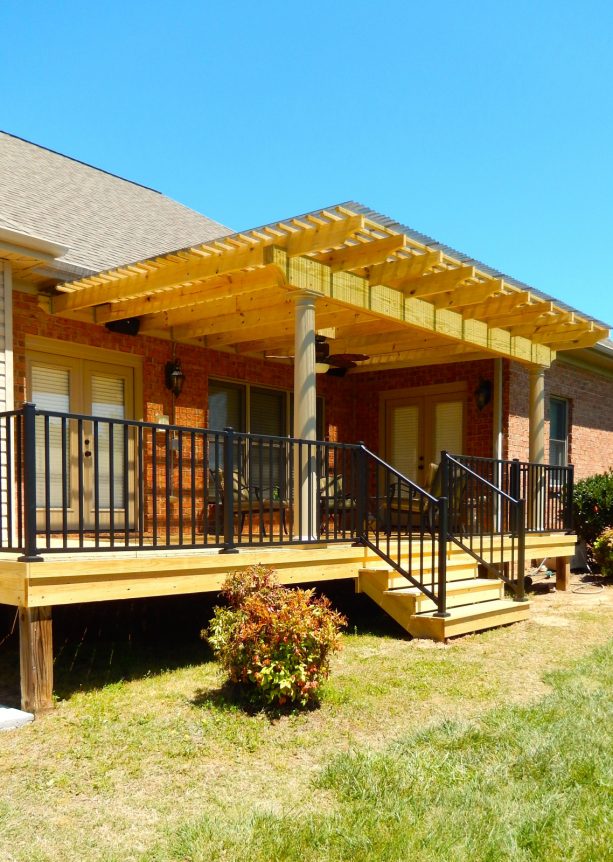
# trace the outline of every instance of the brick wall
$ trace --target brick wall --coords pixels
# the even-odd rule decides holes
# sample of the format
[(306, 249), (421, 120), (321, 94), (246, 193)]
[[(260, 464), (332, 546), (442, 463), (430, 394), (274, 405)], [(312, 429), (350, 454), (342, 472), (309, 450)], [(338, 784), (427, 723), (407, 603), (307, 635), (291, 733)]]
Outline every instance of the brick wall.
[[(545, 373), (545, 458), (548, 462), (549, 448), (549, 397), (554, 396), (568, 399), (570, 427), (569, 448), (569, 461), (575, 465), (575, 478), (580, 478), (610, 469), (613, 465), (613, 380), (597, 373), (569, 366), (556, 361)], [(527, 460), (529, 452), (529, 373), (527, 368), (517, 363), (505, 363), (505, 385), (509, 407), (505, 431), (507, 457)]]
[[(143, 358), (143, 377), (144, 419), (152, 422), (159, 413), (171, 415), (173, 398), (164, 383), (164, 366), (172, 357), (171, 342), (146, 336), (132, 337), (109, 332), (106, 328), (87, 323), (52, 317), (39, 307), (35, 296), (16, 291), (14, 304), (15, 358), (15, 384), (16, 402), (19, 406), (25, 400), (26, 386), (25, 335), (35, 335), (137, 355)], [(208, 395), (208, 377), (222, 378), (291, 390), (293, 386), (293, 367), (183, 344), (179, 344), (175, 349), (186, 377), (184, 388), (175, 408), (176, 423), (202, 428), (206, 423), (206, 410)], [(354, 440), (354, 388), (350, 378), (346, 380), (318, 376), (318, 393), (325, 398), (326, 433), (331, 439)]]
[[(467, 453), (488, 456), (492, 451), (492, 402), (480, 412), (475, 406), (473, 393), (482, 378), (493, 380), (493, 361), (483, 361), (367, 373), (341, 378), (319, 375), (317, 379), (318, 394), (325, 398), (325, 434), (332, 440), (351, 442), (363, 440), (375, 451), (379, 450), (379, 392), (435, 384), (467, 381)], [(35, 296), (16, 291), (14, 306), (16, 403), (20, 404), (25, 399), (25, 335), (36, 335), (138, 355), (143, 359), (144, 418), (151, 422), (160, 412), (171, 416), (172, 398), (164, 383), (164, 366), (172, 357), (172, 345), (167, 341), (146, 336), (133, 337), (112, 333), (100, 326), (51, 316), (39, 307)], [(175, 348), (186, 377), (184, 388), (175, 408), (176, 423), (197, 427), (205, 426), (209, 377), (230, 379), (291, 390), (293, 386), (293, 367), (182, 344)]]
[(462, 382), (467, 381), (466, 402), (466, 439), (465, 454), (487, 457), (491, 457), (493, 441), (493, 400), (481, 412), (475, 405), (474, 392), (482, 379), (494, 381), (494, 364), (492, 360), (480, 361), (376, 372), (355, 375), (353, 379), (358, 390), (358, 403), (363, 406), (356, 418), (355, 429), (356, 439), (362, 439), (375, 453), (382, 450), (382, 443), (379, 439), (379, 397), (381, 392), (415, 387)]

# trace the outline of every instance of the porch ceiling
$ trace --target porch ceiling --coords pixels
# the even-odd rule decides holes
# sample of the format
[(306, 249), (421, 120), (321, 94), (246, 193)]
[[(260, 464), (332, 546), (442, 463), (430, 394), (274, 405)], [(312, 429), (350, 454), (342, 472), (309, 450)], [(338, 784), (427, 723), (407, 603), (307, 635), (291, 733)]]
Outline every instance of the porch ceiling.
[(591, 346), (609, 334), (604, 325), (489, 272), (486, 267), (450, 254), (448, 249), (435, 249), (396, 225), (365, 215), (360, 205), (341, 205), (108, 271), (60, 285), (49, 306), (52, 314), (106, 323), (139, 316), (141, 332), (264, 357), (292, 352), (294, 332), (294, 293), (308, 291), (317, 296), (317, 326), (332, 337), (333, 352), (360, 352), (370, 355), (353, 373), (381, 368), (465, 361), (494, 355), (547, 366), (558, 351)]

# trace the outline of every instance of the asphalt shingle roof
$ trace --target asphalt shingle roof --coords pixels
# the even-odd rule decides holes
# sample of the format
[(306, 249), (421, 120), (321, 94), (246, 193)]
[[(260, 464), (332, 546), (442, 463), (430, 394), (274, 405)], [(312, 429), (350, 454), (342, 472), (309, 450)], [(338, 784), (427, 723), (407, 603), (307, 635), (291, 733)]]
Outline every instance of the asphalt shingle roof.
[(0, 131), (0, 227), (42, 237), (70, 249), (58, 262), (92, 272), (103, 270), (206, 241), (230, 233), (228, 228), (155, 191), (6, 133)]

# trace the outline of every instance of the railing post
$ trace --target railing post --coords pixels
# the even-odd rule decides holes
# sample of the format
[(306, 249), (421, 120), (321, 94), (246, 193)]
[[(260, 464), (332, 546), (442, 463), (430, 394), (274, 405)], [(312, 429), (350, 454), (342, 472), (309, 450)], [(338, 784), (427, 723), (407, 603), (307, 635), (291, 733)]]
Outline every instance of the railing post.
[(564, 527), (567, 532), (572, 532), (574, 524), (574, 511), (573, 507), (574, 487), (574, 465), (569, 465), (566, 467), (567, 473), (567, 482), (566, 493)]
[(224, 429), (224, 464), (223, 475), (224, 479), (223, 496), (224, 528), (224, 544), (223, 553), (238, 553), (234, 539), (234, 489), (233, 485), (234, 463), (234, 442), (235, 438), (233, 429), (230, 427)]
[(40, 562), (43, 558), (38, 554), (36, 525), (37, 513), (36, 486), (36, 450), (35, 433), (36, 411), (35, 405), (31, 403), (23, 403), (23, 479), (24, 509), (24, 555), (17, 559), (21, 562)]
[(517, 506), (517, 516), (519, 523), (517, 534), (518, 543), (517, 556), (517, 571), (516, 588), (514, 600), (520, 602), (528, 601), (525, 595), (525, 585), (524, 581), (525, 567), (525, 536), (526, 532), (525, 517), (525, 500), (519, 500)]
[[(519, 459), (513, 459), (510, 466), (509, 487), (509, 495), (516, 500), (520, 500), (521, 496), (521, 467)], [(511, 522), (509, 525), (511, 533), (519, 533), (520, 527), (516, 521), (519, 516), (519, 508), (513, 507), (511, 511)], [(501, 524), (501, 532), (504, 532), (504, 524)], [(525, 505), (524, 507), (524, 526), (525, 524)]]
[(368, 533), (368, 481), (367, 472), (368, 468), (366, 448), (364, 442), (360, 441), (354, 451), (356, 455), (357, 484), (356, 493), (357, 500), (356, 511), (357, 518), (356, 531), (356, 538), (360, 543), (364, 543)]
[(445, 496), (438, 498), (439, 527), (438, 534), (438, 558), (437, 563), (438, 585), (437, 610), (434, 615), (437, 617), (449, 617), (450, 615), (446, 607), (446, 574), (448, 531), (448, 500)]

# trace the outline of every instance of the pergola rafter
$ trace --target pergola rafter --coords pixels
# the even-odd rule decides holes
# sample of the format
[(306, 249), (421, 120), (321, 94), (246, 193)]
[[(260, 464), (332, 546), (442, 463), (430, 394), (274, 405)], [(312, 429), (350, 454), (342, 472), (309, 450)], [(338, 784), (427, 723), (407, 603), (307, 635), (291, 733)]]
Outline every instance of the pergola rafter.
[(316, 297), (316, 327), (335, 329), (335, 351), (368, 353), (372, 357), (359, 368), (393, 366), (438, 352), (450, 360), (468, 355), (504, 356), (532, 364), (549, 365), (559, 345), (572, 347), (595, 343), (609, 333), (602, 325), (528, 291), (466, 259), (454, 258), (449, 249), (431, 248), (410, 233), (344, 205), (272, 224), (63, 284), (51, 301), (51, 313), (75, 317), (88, 313), (101, 324), (139, 316), (141, 331), (243, 352), (265, 353), (291, 344), (294, 313), (292, 295), (307, 292)]

